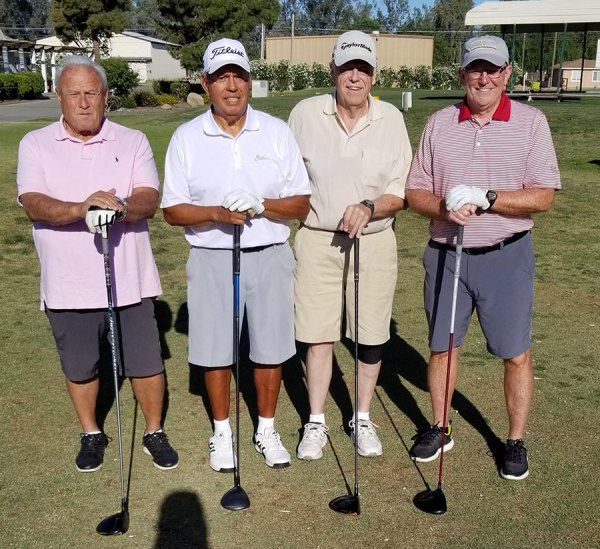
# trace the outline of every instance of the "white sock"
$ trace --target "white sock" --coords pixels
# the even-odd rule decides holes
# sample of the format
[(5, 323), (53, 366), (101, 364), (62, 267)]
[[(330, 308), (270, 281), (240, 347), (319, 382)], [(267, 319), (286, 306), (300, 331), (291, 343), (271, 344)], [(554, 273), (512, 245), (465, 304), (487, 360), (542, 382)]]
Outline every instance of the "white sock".
[(100, 434), (102, 432), (98, 430), (95, 431), (85, 431), (85, 434), (90, 435), (96, 434)]
[(359, 411), (357, 415), (359, 421), (362, 420), (370, 421), (370, 413), (368, 412), (361, 412)]
[(152, 434), (161, 432), (164, 430), (161, 428), (159, 428), (154, 431), (150, 432), (146, 431), (144, 434), (144, 436), (148, 434)]
[(214, 434), (217, 434), (222, 432), (231, 431), (230, 421), (229, 417), (224, 420), (214, 420)]
[(267, 428), (274, 430), (274, 417), (272, 418), (264, 418), (260, 416), (258, 416), (258, 422), (257, 433), (264, 433)]
[(324, 413), (318, 414), (313, 414), (311, 413), (309, 417), (309, 422), (312, 423), (318, 423), (325, 424), (325, 415)]

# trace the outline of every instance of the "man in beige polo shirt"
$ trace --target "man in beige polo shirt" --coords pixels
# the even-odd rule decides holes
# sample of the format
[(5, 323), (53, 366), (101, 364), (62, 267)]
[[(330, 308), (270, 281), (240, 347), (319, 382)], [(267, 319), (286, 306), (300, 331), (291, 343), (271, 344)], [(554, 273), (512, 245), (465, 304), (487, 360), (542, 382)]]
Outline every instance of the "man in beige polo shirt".
[(299, 459), (312, 460), (321, 458), (327, 441), (328, 428), (325, 419), (325, 405), (331, 379), (334, 343), (341, 339), (342, 325), (346, 325), (346, 336), (354, 341), (354, 288), (352, 283), (353, 261), (352, 247), (354, 238), (361, 238), (361, 255), (359, 268), (360, 290), (358, 397), (358, 429), (350, 422), (353, 441), (357, 440), (359, 454), (367, 458), (382, 455), (382, 446), (368, 413), (380, 370), (383, 344), (388, 340), (397, 266), (397, 250), (393, 224), (396, 213), (405, 207), (404, 186), (410, 166), (412, 154), (402, 114), (390, 104), (372, 99), (370, 92), (375, 79), (376, 59), (375, 43), (370, 36), (358, 31), (350, 31), (340, 36), (334, 48), (330, 68), (336, 89), (334, 93), (303, 100), (291, 112), (289, 123), (301, 149), (311, 183), (310, 213), (296, 235), (295, 248), (297, 263), (295, 275), (295, 327), (297, 340), (308, 344), (306, 363), (310, 413), (297, 453)]

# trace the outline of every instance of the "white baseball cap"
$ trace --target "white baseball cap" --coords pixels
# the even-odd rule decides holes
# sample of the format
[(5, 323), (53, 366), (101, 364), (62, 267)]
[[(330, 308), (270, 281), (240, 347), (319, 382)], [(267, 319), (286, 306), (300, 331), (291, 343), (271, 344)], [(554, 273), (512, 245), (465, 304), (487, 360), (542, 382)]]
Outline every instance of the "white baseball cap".
[(361, 60), (366, 62), (374, 68), (376, 68), (377, 60), (375, 42), (370, 36), (360, 31), (349, 31), (339, 36), (333, 50), (332, 57), (334, 64), (338, 67), (350, 61)]
[(226, 65), (232, 64), (243, 68), (246, 72), (250, 73), (250, 67), (245, 48), (239, 41), (227, 38), (223, 38), (209, 44), (204, 54), (203, 61), (203, 70), (204, 74), (211, 74)]
[(465, 42), (462, 48), (461, 65), (463, 69), (475, 60), (484, 60), (489, 62), (496, 66), (500, 67), (509, 63), (509, 54), (507, 46), (504, 40), (500, 37), (488, 35), (488, 36), (473, 37)]

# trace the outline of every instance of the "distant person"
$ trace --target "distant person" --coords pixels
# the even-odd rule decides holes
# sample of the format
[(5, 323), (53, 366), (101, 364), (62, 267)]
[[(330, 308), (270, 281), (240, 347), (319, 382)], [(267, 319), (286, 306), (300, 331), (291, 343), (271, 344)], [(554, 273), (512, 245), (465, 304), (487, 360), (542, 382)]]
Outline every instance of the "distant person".
[[(331, 380), (334, 343), (340, 340), (344, 324), (347, 336), (353, 340), (358, 337), (358, 426), (349, 423), (360, 456), (373, 457), (382, 455), (382, 445), (370, 416), (370, 407), (381, 365), (383, 344), (389, 340), (391, 314), (397, 275), (397, 252), (394, 223), (396, 213), (405, 207), (404, 189), (412, 154), (402, 114), (390, 104), (376, 100), (370, 94), (374, 82), (377, 63), (375, 43), (371, 37), (360, 31), (351, 31), (341, 35), (334, 46), (330, 68), (336, 92), (302, 100), (291, 112), (289, 124), (300, 146), (311, 183), (310, 213), (295, 236), (296, 269), (295, 276), (295, 320), (296, 340), (307, 343), (306, 370), (310, 410), (310, 415), (297, 451), (298, 458), (308, 460), (321, 459), (329, 428), (326, 423), (325, 406)], [(354, 331), (353, 240), (360, 237), (360, 315), (358, 336)]]
[(443, 426), (445, 386), (457, 226), (464, 225), (464, 239), (451, 366), (448, 405), (451, 401), (457, 377), (459, 353), (472, 316), (476, 312), (490, 352), (504, 361), (504, 387), (509, 427), (500, 474), (504, 479), (519, 480), (528, 477), (528, 460), (523, 438), (533, 394), (533, 371), (530, 347), (532, 326), (534, 263), (531, 239), (532, 214), (550, 210), (556, 190), (561, 186), (557, 161), (547, 120), (539, 110), (511, 100), (505, 95), (505, 87), (512, 73), (507, 46), (502, 39), (492, 35), (469, 39), (462, 48), (460, 79), (466, 93), (463, 102), (440, 110), (430, 117), (423, 132), (407, 183), (407, 199), (411, 209), (430, 218), (429, 230), (430, 240), (424, 252), (425, 280), (424, 301), (429, 330), (430, 355), (428, 369), (428, 381), (433, 411), (432, 426), (418, 436), (410, 453), (416, 461), (427, 462), (439, 457), (443, 430), (445, 428), (445, 452), (453, 447), (454, 439), (450, 424)]
[[(158, 175), (149, 143), (142, 133), (111, 122), (104, 117), (108, 91), (105, 69), (83, 56), (69, 56), (63, 60), (56, 73), (56, 92), (62, 115), (59, 121), (26, 135), (20, 143), (17, 175), (18, 199), (33, 223), (33, 236), (41, 267), (41, 306), (50, 321), (68, 391), (82, 427), (80, 450), (76, 458), (76, 468), (82, 472), (96, 471), (101, 467), (109, 439), (100, 429), (96, 417), (96, 402), (99, 388), (98, 367), (100, 351), (108, 335), (107, 295), (99, 221), (117, 222), (109, 230), (113, 276), (113, 300), (121, 334), (119, 364), (123, 375), (130, 377), (134, 393), (146, 420), (143, 447), (160, 470), (176, 468), (179, 460), (161, 425), (165, 387), (165, 377), (153, 301), (162, 291), (151, 248), (147, 220), (153, 216), (158, 204)], [(92, 205), (102, 210), (89, 210)]]
[(240, 315), (246, 313), (250, 342), (250, 358), (254, 364), (254, 380), (257, 392), (258, 426), (254, 437), (255, 449), (262, 454), (268, 466), (278, 468), (290, 465), (290, 457), (275, 428), (274, 421), (282, 374), (281, 364), (295, 354), (293, 326), (293, 255), (288, 243), (291, 219), (305, 219), (308, 212), (310, 188), (298, 146), (285, 123), (248, 105), (251, 86), (250, 67), (244, 46), (240, 42), (225, 38), (209, 44), (205, 52), (201, 82), (210, 99), (210, 110), (178, 128), (172, 138), (167, 152), (162, 207), (165, 220), (171, 225), (185, 227), (185, 237), (191, 247), (187, 267), (189, 323), (189, 363), (204, 367), (204, 378), (214, 420), (214, 432), (209, 441), (209, 464), (214, 471), (231, 472), (235, 466), (229, 417), (231, 370), (233, 359), (232, 326), (233, 305), (232, 286), (233, 226), (241, 225)]

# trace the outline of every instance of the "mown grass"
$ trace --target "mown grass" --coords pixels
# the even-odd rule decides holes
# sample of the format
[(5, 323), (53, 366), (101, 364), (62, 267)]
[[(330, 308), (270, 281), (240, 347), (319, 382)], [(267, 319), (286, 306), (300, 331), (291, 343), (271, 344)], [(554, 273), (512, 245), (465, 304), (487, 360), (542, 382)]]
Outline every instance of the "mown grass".
[[(356, 519), (330, 512), (327, 502), (353, 484), (353, 450), (349, 438), (338, 428), (351, 412), (353, 361), (344, 344), (337, 345), (335, 381), (327, 408), (332, 440), (320, 462), (306, 463), (294, 459), (291, 469), (269, 471), (250, 443), (256, 411), (255, 397), (247, 372), (242, 377), (241, 444), (242, 483), (251, 498), (251, 509), (240, 513), (225, 512), (219, 505), (220, 496), (233, 484), (231, 476), (212, 473), (207, 462), (207, 440), (211, 430), (199, 375), (186, 361), (185, 278), (186, 245), (180, 230), (167, 226), (159, 213), (151, 222), (153, 245), (165, 293), (157, 304), (169, 382), (166, 428), (182, 459), (179, 469), (167, 473), (156, 470), (140, 447), (143, 426), (127, 383), (121, 390), (126, 456), (130, 471), (131, 530), (122, 538), (100, 538), (93, 532), (99, 519), (120, 509), (115, 419), (108, 386), (106, 429), (112, 438), (103, 469), (92, 475), (77, 474), (73, 465), (79, 428), (65, 390), (54, 345), (45, 316), (38, 309), (38, 263), (31, 241), (30, 224), (15, 200), (16, 151), (21, 136), (47, 122), (3, 123), (0, 135), (0, 259), (3, 294), (0, 309), (3, 318), (1, 393), (2, 425), (0, 447), (0, 530), (3, 547), (34, 548), (101, 546), (147, 548), (228, 547), (588, 547), (597, 546), (600, 533), (598, 456), (600, 452), (596, 427), (600, 420), (600, 387), (598, 374), (600, 293), (596, 205), (599, 176), (600, 100), (586, 99), (560, 103), (541, 101), (534, 103), (547, 113), (554, 136), (564, 185), (551, 212), (537, 217), (534, 237), (537, 260), (534, 342), (536, 396), (527, 435), (531, 464), (531, 478), (518, 484), (500, 480), (490, 450), (496, 438), (505, 438), (506, 420), (499, 361), (488, 355), (476, 321), (465, 343), (458, 389), (452, 406), (456, 445), (445, 462), (445, 490), (450, 510), (442, 517), (426, 516), (414, 508), (410, 499), (425, 486), (420, 472), (433, 487), (437, 481), (437, 462), (415, 467), (406, 454), (416, 427), (429, 418), (429, 400), (425, 387), (426, 329), (421, 300), (422, 270), (420, 258), (426, 239), (426, 219), (402, 211), (397, 224), (399, 271), (391, 335), (372, 410), (385, 449), (383, 458), (360, 461), (362, 515)], [(286, 365), (277, 423), (288, 449), (294, 449), (308, 408), (300, 355)], [(161, 171), (168, 141), (176, 125), (197, 114), (191, 111), (151, 114), (120, 114), (114, 119), (147, 133)], [(456, 93), (417, 92), (405, 120), (414, 147), (427, 115), (457, 98)], [(255, 107), (285, 118), (294, 104), (312, 91), (254, 100)], [(381, 99), (400, 105), (400, 90), (374, 90)]]

